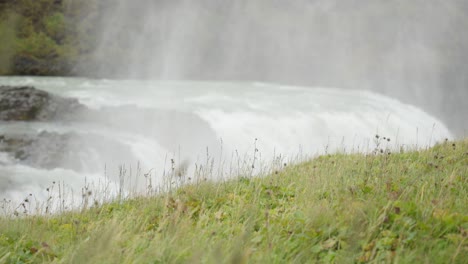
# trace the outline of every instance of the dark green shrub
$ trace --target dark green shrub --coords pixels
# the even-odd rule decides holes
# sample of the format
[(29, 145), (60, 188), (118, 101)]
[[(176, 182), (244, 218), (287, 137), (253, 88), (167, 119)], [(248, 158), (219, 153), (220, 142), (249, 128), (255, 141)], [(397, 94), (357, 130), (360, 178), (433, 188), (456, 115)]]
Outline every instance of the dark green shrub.
[(45, 30), (48, 36), (55, 40), (56, 42), (61, 43), (65, 35), (66, 28), (65, 19), (63, 14), (58, 12), (56, 12), (51, 15), (45, 17), (43, 22)]

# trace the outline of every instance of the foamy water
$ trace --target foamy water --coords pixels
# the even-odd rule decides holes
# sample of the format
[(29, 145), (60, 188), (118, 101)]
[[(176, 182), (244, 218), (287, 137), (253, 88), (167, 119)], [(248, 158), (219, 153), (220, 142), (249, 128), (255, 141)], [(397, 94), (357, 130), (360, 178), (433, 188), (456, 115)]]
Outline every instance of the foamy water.
[[(205, 165), (211, 160), (219, 176), (226, 177), (233, 172), (233, 159), (252, 163), (254, 154), (257, 163), (268, 162), (280, 155), (284, 160), (293, 159), (298, 155), (308, 156), (336, 150), (355, 151), (370, 151), (375, 147), (374, 138), (376, 134), (392, 139), (384, 147), (416, 146), (426, 147), (446, 138), (452, 138), (450, 131), (438, 120), (418, 108), (381, 95), (365, 91), (354, 91), (326, 88), (293, 87), (261, 83), (124, 81), (62, 78), (0, 77), (0, 85), (31, 85), (61, 96), (77, 98), (83, 104), (92, 109), (107, 109), (103, 118), (92, 121), (93, 117), (85, 117), (81, 120), (51, 123), (45, 122), (0, 122), (0, 134), (10, 133), (34, 135), (45, 131), (60, 134), (74, 133), (79, 139), (78, 144), (70, 145), (65, 151), (78, 153), (79, 159), (67, 160), (67, 165), (74, 162), (80, 163), (80, 172), (67, 167), (45, 168), (25, 165), (0, 152), (0, 198), (20, 200), (32, 192), (38, 200), (48, 197), (46, 190), (54, 181), (64, 183), (80, 197), (82, 187), (87, 183), (107, 182), (114, 194), (119, 187), (119, 166), (126, 165), (127, 174), (137, 175), (137, 166), (141, 176), (146, 172), (151, 172), (154, 183), (162, 182), (162, 175), (171, 170), (173, 158), (176, 167), (183, 163), (187, 164), (189, 174), (199, 165)], [(145, 178), (130, 183), (136, 188), (145, 189)], [(86, 147), (86, 151), (80, 148), (82, 142)]]

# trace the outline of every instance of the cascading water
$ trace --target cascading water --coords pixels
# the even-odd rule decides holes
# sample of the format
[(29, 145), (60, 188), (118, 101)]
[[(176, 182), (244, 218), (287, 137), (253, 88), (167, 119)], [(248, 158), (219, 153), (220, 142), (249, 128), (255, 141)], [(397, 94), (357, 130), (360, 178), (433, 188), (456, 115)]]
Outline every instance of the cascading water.
[(451, 136), (447, 128), (439, 121), (417, 108), (371, 92), (318, 88), (307, 88), (259, 83), (225, 82), (181, 82), (96, 80), (69, 78), (50, 78), (0, 77), (1, 83), (11, 85), (30, 85), (64, 97), (78, 98), (81, 103), (96, 111), (93, 116), (84, 116), (77, 120), (56, 122), (3, 122), (0, 126), (0, 134), (30, 134), (44, 141), (30, 149), (31, 159), (22, 162), (9, 155), (2, 155), (0, 160), (1, 194), (8, 198), (21, 199), (29, 193), (34, 193), (38, 200), (47, 198), (46, 189), (54, 182), (62, 182), (79, 194), (81, 188), (90, 183), (94, 184), (108, 180), (113, 193), (119, 188), (119, 170), (123, 164), (128, 169), (141, 170), (140, 179), (132, 179), (131, 187), (142, 192), (146, 186), (142, 175), (148, 171), (153, 175), (154, 185), (162, 184), (164, 171), (170, 170), (172, 159), (176, 166), (186, 163), (188, 176), (193, 175), (196, 166), (214, 162), (212, 178), (233, 176), (244, 173), (242, 161), (260, 167), (280, 156), (287, 162), (301, 154), (305, 156), (336, 150), (370, 152), (377, 146), (373, 139), (376, 134), (390, 138), (390, 142), (384, 141), (379, 148), (397, 150), (401, 147), (427, 146)]
[[(466, 125), (468, 89), (466, 60), (468, 47), (467, 37), (458, 32), (468, 26), (468, 5), (463, 0), (441, 1), (432, 0), (402, 1), (329, 1), (307, 0), (296, 1), (262, 0), (221, 1), (217, 0), (182, 1), (123, 1), (110, 3), (100, 14), (102, 18), (95, 28), (100, 34), (92, 54), (76, 66), (75, 73), (94, 76), (98, 79), (62, 78), (0, 77), (0, 85), (30, 85), (60, 96), (75, 98), (89, 110), (74, 120), (38, 122), (0, 122), (0, 135), (18, 135), (32, 138), (26, 158), (20, 159), (10, 153), (0, 151), (0, 197), (19, 201), (31, 192), (40, 200), (48, 200), (51, 182), (62, 182), (76, 191), (71, 196), (80, 198), (82, 186), (104, 182), (114, 196), (122, 184), (121, 173), (144, 175), (150, 172), (155, 184), (162, 183), (164, 174), (174, 166), (188, 170), (187, 176), (202, 168), (214, 169), (213, 178), (258, 172), (260, 166), (280, 157), (282, 161), (297, 160), (297, 155), (310, 155), (338, 150), (370, 152), (377, 146), (397, 151), (402, 147), (426, 147), (446, 138), (463, 135)], [(143, 192), (149, 183), (141, 177), (125, 183)], [(99, 79), (114, 76), (119, 80)]]
[(154, 1), (150, 0), (130, 1), (112, 1), (99, 26), (99, 39), (93, 61), (85, 60), (82, 66), (82, 73), (91, 68), (94, 75), (176, 80), (237, 80), (270, 82), (311, 87), (338, 87), (344, 89), (363, 89), (384, 94), (414, 105), (441, 119), (459, 136), (466, 136), (468, 129), (468, 123), (464, 120), (468, 114), (468, 68), (465, 63), (468, 59), (468, 35), (463, 33), (468, 26), (468, 2), (463, 0), (416, 0), (412, 1), (340, 0), (321, 1), (315, 0), (284, 1), (278, 0), (200, 0), (196, 1), (178, 0)]

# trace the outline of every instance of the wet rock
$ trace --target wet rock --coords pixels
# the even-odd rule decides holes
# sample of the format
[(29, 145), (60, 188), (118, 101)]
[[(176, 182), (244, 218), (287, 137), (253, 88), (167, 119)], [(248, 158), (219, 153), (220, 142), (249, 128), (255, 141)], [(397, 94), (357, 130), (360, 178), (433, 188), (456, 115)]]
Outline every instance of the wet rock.
[(65, 98), (50, 94), (50, 93), (27, 86), (18, 87), (6, 86), (0, 86), (0, 121), (47, 121), (68, 118), (76, 112), (86, 108), (75, 99)]
[(16, 134), (0, 135), (0, 153), (6, 153), (13, 160), (17, 163), (37, 168), (50, 169), (61, 168), (84, 172), (94, 172), (104, 166), (105, 162), (101, 157), (112, 157), (112, 159), (120, 159), (124, 160), (129, 158), (122, 156), (130, 153), (130, 149), (120, 143), (101, 136), (89, 134), (83, 135), (76, 133), (67, 133), (63, 134), (52, 132), (41, 132), (37, 134)]
[(0, 152), (2, 152), (11, 153), (14, 158), (17, 159), (24, 159), (25, 157), (25, 153), (24, 151), (26, 146), (30, 145), (32, 142), (32, 140), (27, 138), (12, 136), (0, 135)]

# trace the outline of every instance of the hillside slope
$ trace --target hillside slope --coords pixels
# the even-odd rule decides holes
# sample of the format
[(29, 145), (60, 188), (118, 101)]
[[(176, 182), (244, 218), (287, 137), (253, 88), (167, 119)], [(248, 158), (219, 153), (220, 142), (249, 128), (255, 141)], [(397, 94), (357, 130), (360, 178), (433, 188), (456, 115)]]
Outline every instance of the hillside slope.
[(272, 175), (258, 178), (241, 178), (224, 182), (195, 184), (164, 195), (96, 206), (80, 213), (66, 213), (54, 216), (30, 216), (23, 218), (12, 217), (0, 219), (0, 263), (38, 263), (42, 262), (73, 263), (179, 263), (183, 262), (236, 263), (302, 263), (306, 262), (367, 263), (463, 263), (468, 255), (468, 140), (456, 142), (446, 142), (424, 151), (393, 154), (385, 150), (374, 155), (342, 154), (322, 156), (303, 164), (288, 166)]

